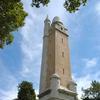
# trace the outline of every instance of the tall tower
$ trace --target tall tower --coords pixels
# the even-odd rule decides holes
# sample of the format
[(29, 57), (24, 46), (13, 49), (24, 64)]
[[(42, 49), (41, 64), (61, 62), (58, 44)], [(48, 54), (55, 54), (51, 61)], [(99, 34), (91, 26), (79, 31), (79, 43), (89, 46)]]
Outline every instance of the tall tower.
[(63, 24), (60, 20), (59, 17), (54, 17), (54, 18), (51, 24), (50, 20), (49, 21), (48, 17), (47, 17), (44, 22), (44, 28), (43, 45), (42, 61), (41, 68), (40, 85), (39, 95), (39, 99), (42, 100), (76, 100), (77, 93), (76, 92), (76, 84), (72, 79), (71, 75), (70, 62), (69, 54), (68, 39), (68, 32), (66, 28), (65, 28)]

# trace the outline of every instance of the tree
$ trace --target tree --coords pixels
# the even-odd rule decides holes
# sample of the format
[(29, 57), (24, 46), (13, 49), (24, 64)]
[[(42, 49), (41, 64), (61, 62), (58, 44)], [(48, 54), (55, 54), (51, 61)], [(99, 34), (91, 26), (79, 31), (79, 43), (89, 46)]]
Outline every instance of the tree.
[(84, 95), (83, 93), (82, 99), (85, 100), (100, 100), (100, 82), (94, 81), (92, 81), (91, 86), (89, 88), (85, 89), (83, 89)]
[(20, 0), (0, 0), (0, 48), (3, 48), (5, 44), (7, 45), (11, 43), (12, 43), (13, 39), (13, 34), (12, 36), (11, 32), (15, 31), (20, 27), (24, 25), (24, 20), (27, 15), (28, 14), (24, 11), (23, 6), (23, 5)]
[[(79, 10), (79, 8), (81, 5), (85, 6), (85, 5), (87, 1), (88, 0), (65, 0), (64, 5), (65, 9), (71, 13), (77, 11), (75, 10)], [(50, 1), (51, 0), (32, 0), (32, 6), (34, 6), (38, 8), (39, 8), (41, 3), (43, 6), (47, 5)]]
[(19, 84), (18, 89), (18, 98), (14, 100), (36, 100), (36, 95), (31, 82), (23, 81), (21, 81), (23, 82)]
[[(0, 0), (0, 48), (2, 48), (6, 45), (11, 44), (13, 41), (13, 37), (12, 32), (18, 30), (18, 28), (23, 26), (24, 24), (25, 16), (26, 18), (27, 14), (24, 10), (23, 7), (23, 3), (22, 5), (21, 0)], [(80, 6), (82, 5), (84, 6), (86, 4), (87, 0), (65, 0), (64, 5), (65, 9), (71, 13), (76, 11), (79, 10)], [(45, 6), (51, 1), (49, 0), (32, 0), (32, 4), (31, 5), (36, 7), (39, 8), (41, 4), (44, 6)]]

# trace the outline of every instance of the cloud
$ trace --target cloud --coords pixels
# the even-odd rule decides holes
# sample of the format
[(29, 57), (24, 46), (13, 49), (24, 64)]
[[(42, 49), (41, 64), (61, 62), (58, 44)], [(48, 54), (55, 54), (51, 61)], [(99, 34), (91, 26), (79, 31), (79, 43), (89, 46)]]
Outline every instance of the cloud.
[(96, 6), (95, 7), (96, 12), (99, 16), (100, 14), (100, 2), (97, 2)]
[(17, 89), (15, 87), (11, 88), (13, 87), (10, 87), (10, 90), (6, 91), (0, 89), (0, 100), (12, 100), (16, 98), (17, 98), (17, 91), (16, 93)]
[(89, 87), (91, 82), (90, 75), (86, 75), (88, 76), (84, 76), (82, 77), (76, 78), (77, 87), (78, 97), (80, 99), (82, 95), (82, 88), (88, 88)]
[(40, 99), (38, 97), (39, 93), (39, 90), (37, 88), (35, 91), (36, 95), (36, 99)]
[[(92, 58), (86, 58), (82, 59), (82, 60), (84, 64), (83, 67), (85, 68), (82, 68), (81, 73), (80, 75), (77, 75), (77, 71), (73, 76), (73, 78), (76, 80), (77, 86), (78, 98), (81, 99), (82, 93), (83, 95), (82, 88), (86, 89), (86, 88), (90, 87), (90, 85), (93, 80), (100, 81), (100, 72), (98, 69), (97, 71), (98, 67), (94, 72), (93, 70), (95, 69), (92, 69), (98, 65), (98, 59), (99, 61), (98, 57), (94, 57)], [(87, 69), (88, 68), (90, 69)], [(91, 70), (93, 71), (90, 71)]]
[[(59, 16), (63, 21), (67, 22), (68, 20), (68, 16), (65, 15), (68, 14), (65, 10), (64, 5), (63, 7), (64, 0), (53, 0), (55, 1), (51, 1), (48, 5), (48, 9), (47, 7), (46, 13), (49, 14), (50, 18), (52, 18), (56, 16)], [(65, 19), (66, 19), (66, 20), (65, 21)]]
[(17, 94), (17, 79), (13, 76), (15, 75), (11, 75), (13, 74), (8, 70), (6, 66), (0, 58), (0, 71), (1, 69), (0, 76), (0, 100), (10, 100), (16, 98)]
[[(39, 64), (40, 60), (37, 58), (41, 58), (41, 49), (42, 45), (41, 40), (42, 42), (40, 31), (41, 30), (40, 27), (41, 23), (40, 25), (41, 17), (42, 15), (41, 14), (39, 15), (36, 13), (30, 5), (31, 1), (29, 4), (29, 0), (23, 0), (24, 6), (26, 11), (28, 11), (28, 15), (29, 14), (25, 21), (26, 24), (25, 25), (20, 31), (20, 32), (22, 39), (20, 43), (20, 45), (23, 57), (22, 55), (22, 67), (21, 74), (23, 77), (27, 77), (32, 74), (35, 70), (36, 69), (34, 65), (38, 62)], [(35, 63), (36, 58), (37, 60)]]
[(88, 74), (84, 76), (76, 77), (74, 75), (75, 81), (76, 79), (77, 86), (78, 98), (81, 99), (82, 93), (83, 95), (82, 88), (86, 89), (87, 88), (88, 88), (93, 80), (100, 81), (100, 71), (99, 71), (95, 74), (89, 74), (88, 72)]
[(98, 61), (98, 59), (97, 58), (93, 58), (89, 59), (90, 58), (86, 58), (82, 60), (84, 61), (86, 67), (88, 68), (95, 67), (97, 65)]
[[(33, 8), (29, 5), (32, 3), (28, 0), (22, 0), (22, 1), (24, 4), (24, 9), (28, 12), (28, 16), (25, 21), (25, 25), (19, 32), (21, 35), (20, 47), (22, 52), (22, 57), (21, 72), (20, 72), (22, 77), (31, 77), (33, 76), (35, 81), (36, 78), (38, 78), (37, 82), (39, 79), (40, 67), (41, 63), (42, 49), (42, 44), (43, 30), (44, 20), (46, 17), (48, 13), (50, 19), (54, 18), (53, 17), (58, 15), (61, 19), (65, 19), (63, 3), (63, 1), (59, 0), (55, 0), (50, 2), (48, 6), (49, 7), (42, 7), (38, 9), (38, 8), (33, 7)], [(55, 3), (57, 2), (57, 4)], [(56, 4), (56, 7), (55, 5)], [(67, 21), (67, 18), (66, 19)], [(36, 74), (37, 73), (39, 74)]]

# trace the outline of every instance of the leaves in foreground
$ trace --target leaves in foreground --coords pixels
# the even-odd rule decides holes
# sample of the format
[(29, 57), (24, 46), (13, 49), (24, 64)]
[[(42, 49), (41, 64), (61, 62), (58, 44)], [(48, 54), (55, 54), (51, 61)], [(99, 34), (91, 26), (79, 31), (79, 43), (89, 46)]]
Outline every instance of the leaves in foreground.
[(0, 48), (2, 48), (6, 45), (11, 44), (13, 42), (13, 38), (14, 38), (12, 34), (10, 33), (14, 31), (15, 31), (20, 27), (24, 25), (24, 20), (27, 15), (28, 14), (24, 11), (23, 6), (23, 4), (19, 1), (21, 0), (0, 0)]
[[(22, 5), (21, 0), (0, 0), (0, 48), (3, 48), (4, 46), (12, 43), (14, 38), (12, 34), (12, 32), (16, 31), (17, 29), (18, 31), (18, 28), (23, 26), (24, 24), (25, 16), (26, 18), (27, 14), (24, 10), (23, 7), (23, 3)], [(75, 11), (79, 10), (80, 6), (82, 5), (84, 6), (86, 4), (87, 0), (65, 0), (64, 4), (64, 8), (67, 9), (65, 10), (71, 13), (75, 12)], [(49, 2), (53, 2), (49, 0), (32, 0), (32, 4), (30, 5), (37, 7), (35, 8), (39, 8), (42, 4), (44, 6), (48, 5)], [(56, 4), (55, 5), (56, 7)]]
[(91, 86), (89, 88), (85, 89), (83, 89), (84, 95), (83, 93), (82, 100), (100, 100), (100, 82), (94, 81), (92, 81)]
[(27, 81), (22, 81), (18, 86), (18, 95), (16, 99), (13, 100), (36, 100), (36, 95), (34, 90), (33, 87), (32, 83)]
[[(64, 8), (67, 9), (65, 10), (71, 13), (75, 12), (75, 11), (79, 10), (79, 9), (81, 5), (85, 6), (85, 5), (87, 1), (88, 0), (65, 0), (64, 4)], [(46, 6), (50, 1), (51, 0), (32, 0), (32, 6), (34, 6), (38, 8), (39, 8), (41, 4), (44, 6)], [(51, 2), (52, 2), (53, 1), (51, 1)], [(56, 7), (56, 4), (55, 5)]]

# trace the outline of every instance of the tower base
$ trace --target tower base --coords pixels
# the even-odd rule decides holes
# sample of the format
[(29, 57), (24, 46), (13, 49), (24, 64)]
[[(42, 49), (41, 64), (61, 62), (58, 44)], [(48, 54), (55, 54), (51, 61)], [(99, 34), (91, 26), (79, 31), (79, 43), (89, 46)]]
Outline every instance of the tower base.
[(75, 86), (77, 85), (72, 81), (70, 81), (70, 86), (69, 84), (70, 88), (71, 89), (64, 88), (66, 87), (61, 86), (60, 82), (60, 78), (57, 74), (53, 74), (51, 78), (51, 84), (50, 88), (43, 92), (39, 94), (39, 100), (77, 100), (77, 95)]
[(48, 89), (48, 90), (44, 92), (39, 95), (39, 100), (77, 100), (77, 93), (73, 92), (69, 90), (65, 90), (65, 89), (60, 88), (55, 91), (50, 90), (52, 89)]

